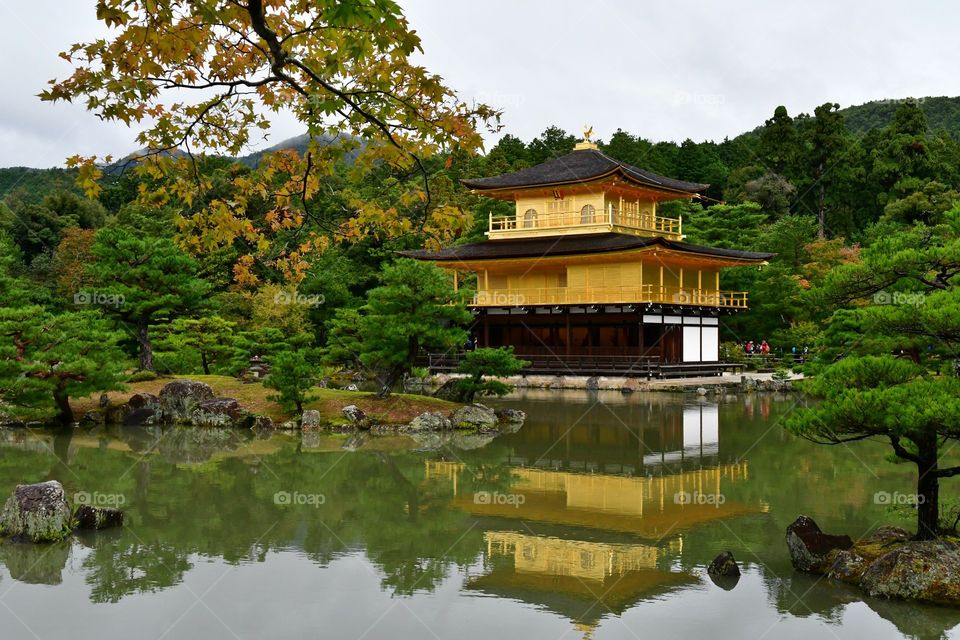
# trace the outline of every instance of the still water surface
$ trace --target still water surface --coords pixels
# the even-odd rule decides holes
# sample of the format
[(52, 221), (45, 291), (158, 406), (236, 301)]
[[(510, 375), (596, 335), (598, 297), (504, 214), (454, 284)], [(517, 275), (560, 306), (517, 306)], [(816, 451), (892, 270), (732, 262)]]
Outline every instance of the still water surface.
[[(360, 438), (314, 434), (257, 435), (223, 430), (116, 428), (60, 434), (21, 430), (0, 430), (0, 494), (6, 496), (16, 483), (57, 479), (80, 498), (105, 504), (121, 502), (129, 520), (125, 529), (84, 536), (53, 546), (0, 545), (0, 638), (204, 638), (487, 639), (666, 638), (960, 638), (960, 611), (863, 598), (856, 590), (793, 572), (784, 544), (784, 529), (800, 512), (813, 516), (824, 529), (858, 536), (897, 517), (874, 496), (910, 493), (912, 469), (885, 463), (883, 446), (822, 447), (788, 436), (778, 423), (794, 406), (794, 397), (729, 397), (718, 402), (680, 395), (529, 391), (503, 401), (530, 414), (521, 432), (494, 440), (467, 438), (454, 447), (400, 437)], [(729, 548), (740, 562), (744, 574), (736, 585), (713, 583), (704, 571), (711, 558)]]

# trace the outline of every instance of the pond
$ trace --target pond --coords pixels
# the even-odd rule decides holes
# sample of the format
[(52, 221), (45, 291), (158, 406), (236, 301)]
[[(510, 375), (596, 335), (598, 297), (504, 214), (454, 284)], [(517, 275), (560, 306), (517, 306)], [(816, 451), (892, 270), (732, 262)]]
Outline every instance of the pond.
[[(16, 483), (57, 479), (75, 500), (123, 507), (128, 526), (48, 546), (0, 545), (0, 638), (23, 638), (458, 638), (845, 638), (960, 637), (960, 611), (862, 597), (857, 590), (793, 572), (784, 542), (784, 528), (799, 514), (811, 515), (825, 530), (857, 537), (882, 524), (911, 525), (887, 505), (912, 492), (913, 468), (888, 463), (883, 445), (866, 443), (836, 447), (818, 446), (785, 434), (780, 421), (797, 405), (795, 396), (731, 396), (706, 400), (693, 395), (526, 391), (500, 401), (530, 414), (522, 431), (493, 440), (463, 438), (463, 448), (432, 449), (404, 437), (362, 438), (312, 433), (263, 435), (216, 429), (111, 428), (60, 433), (40, 430), (0, 430), (0, 494), (7, 496)], [(736, 586), (713, 584), (704, 569), (714, 556), (729, 548), (744, 572)]]

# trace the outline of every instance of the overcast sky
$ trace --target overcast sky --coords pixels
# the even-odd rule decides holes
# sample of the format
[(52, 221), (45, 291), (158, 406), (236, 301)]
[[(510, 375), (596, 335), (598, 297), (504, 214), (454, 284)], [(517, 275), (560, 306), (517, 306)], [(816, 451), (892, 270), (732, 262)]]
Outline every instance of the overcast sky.
[[(594, 126), (595, 137), (607, 139), (618, 127), (653, 140), (720, 139), (749, 130), (770, 116), (776, 104), (786, 104), (791, 114), (810, 111), (823, 102), (834, 101), (846, 106), (873, 100), (915, 96), (960, 95), (959, 3), (944, 1), (871, 1), (816, 0), (789, 4), (768, 1), (596, 0), (573, 2), (555, 0), (399, 0), (424, 43), (426, 67), (440, 74), (465, 98), (486, 102), (504, 109), (504, 131), (528, 140), (553, 123), (579, 136), (585, 124)], [(79, 106), (43, 104), (35, 97), (49, 79), (66, 75), (71, 67), (56, 56), (72, 42), (88, 40), (103, 33), (95, 19), (95, 0), (0, 1), (0, 18), (6, 26), (0, 52), (0, 166), (56, 166), (72, 154), (122, 155), (135, 149), (134, 130), (102, 122)], [(271, 133), (271, 144), (300, 133), (295, 121), (283, 117)]]

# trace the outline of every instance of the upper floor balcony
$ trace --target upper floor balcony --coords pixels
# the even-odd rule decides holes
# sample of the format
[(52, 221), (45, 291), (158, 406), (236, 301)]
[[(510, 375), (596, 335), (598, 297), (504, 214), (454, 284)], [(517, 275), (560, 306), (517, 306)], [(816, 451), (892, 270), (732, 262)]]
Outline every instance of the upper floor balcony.
[(489, 216), (489, 230), (487, 234), (490, 239), (500, 239), (554, 235), (581, 234), (611, 232), (648, 236), (653, 235), (662, 236), (672, 240), (682, 240), (682, 219), (657, 216), (655, 210), (628, 206), (618, 207), (611, 201), (598, 208), (590, 203), (576, 208), (563, 209), (554, 207), (544, 210), (533, 207), (518, 207), (516, 214), (506, 217)]
[(480, 307), (520, 307), (530, 305), (586, 305), (651, 303), (673, 305), (708, 306), (744, 310), (748, 307), (747, 292), (709, 289), (670, 287), (644, 284), (628, 286), (581, 287), (551, 287), (495, 288), (477, 291), (469, 305)]

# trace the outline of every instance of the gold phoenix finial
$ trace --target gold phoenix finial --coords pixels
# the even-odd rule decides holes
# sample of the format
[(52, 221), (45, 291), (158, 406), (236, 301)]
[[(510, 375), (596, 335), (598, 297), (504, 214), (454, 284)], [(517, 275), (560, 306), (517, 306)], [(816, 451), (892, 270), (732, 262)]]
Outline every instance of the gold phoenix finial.
[(585, 141), (590, 142), (592, 137), (593, 130), (593, 126), (586, 126), (585, 124), (584, 133), (584, 137)]

